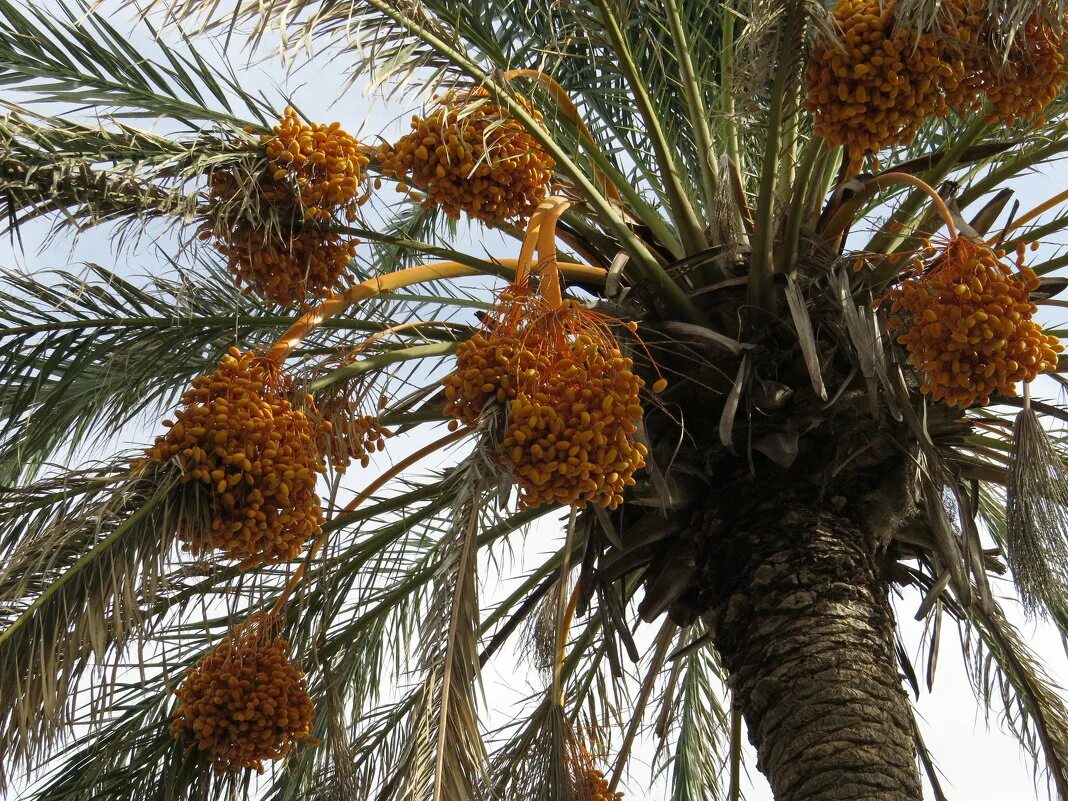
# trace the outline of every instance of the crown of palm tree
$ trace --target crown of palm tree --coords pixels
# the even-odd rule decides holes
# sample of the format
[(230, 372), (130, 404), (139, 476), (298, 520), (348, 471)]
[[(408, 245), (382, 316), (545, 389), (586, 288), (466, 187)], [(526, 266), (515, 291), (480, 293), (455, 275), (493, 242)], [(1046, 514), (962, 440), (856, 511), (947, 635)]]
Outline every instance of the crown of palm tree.
[[(1023, 215), (1012, 201), (1013, 181), (1066, 152), (1064, 4), (1058, 0), (840, 0), (509, 3), (461, 0), (295, 0), (234, 4), (158, 0), (139, 21), (164, 20), (154, 59), (141, 52), (98, 11), (59, 5), (56, 15), (0, 0), (0, 84), (19, 93), (0, 119), (0, 182), (10, 233), (38, 217), (75, 230), (110, 224), (117, 251), (159, 221), (175, 229), (169, 275), (132, 280), (93, 264), (86, 275), (4, 272), (0, 284), (0, 554), (0, 782), (29, 774), (32, 799), (252, 797), (334, 799), (612, 798), (649, 724), (674, 799), (737, 798), (743, 718), (778, 799), (920, 798), (919, 764), (940, 799), (937, 770), (920, 737), (900, 677), (919, 693), (919, 673), (895, 635), (889, 592), (916, 590), (931, 689), (944, 619), (958, 624), (981, 706), (996, 706), (1062, 798), (1068, 796), (1068, 706), (1004, 611), (995, 581), (1011, 576), (1024, 609), (1068, 633), (1068, 479), (1058, 427), (1068, 412), (1040, 395), (1062, 382), (1061, 329), (1039, 326), (1038, 306), (1058, 308), (1065, 259), (1028, 250), (1068, 226), (1063, 192)], [(246, 89), (225, 57), (205, 59), (183, 28), (256, 47), (279, 32), (282, 55), (330, 74), (413, 92), (426, 105), (398, 140), (373, 144)], [(514, 647), (544, 678), (514, 721), (491, 731), (479, 674)], [(155, 445), (87, 464), (77, 454), (174, 409)], [(505, 564), (520, 531), (545, 515), (562, 523), (527, 570)], [(459, 218), (510, 243), (486, 258), (455, 225)], [(515, 579), (507, 591), (487, 591), (485, 573)], [(257, 778), (247, 769), (276, 759), (279, 769)]]

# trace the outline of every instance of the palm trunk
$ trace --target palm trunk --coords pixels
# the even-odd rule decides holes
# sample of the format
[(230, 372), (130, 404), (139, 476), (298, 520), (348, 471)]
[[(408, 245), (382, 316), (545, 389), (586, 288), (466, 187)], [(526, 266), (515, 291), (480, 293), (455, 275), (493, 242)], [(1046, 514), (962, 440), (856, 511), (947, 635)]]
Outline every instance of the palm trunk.
[(849, 520), (829, 512), (806, 509), (784, 512), (781, 505), (703, 539), (710, 552), (703, 584), (713, 604), (707, 618), (758, 755), (758, 766), (768, 777), (777, 801), (918, 801), (922, 798), (909, 704), (898, 673), (886, 581), (880, 578), (876, 556), (880, 545)]

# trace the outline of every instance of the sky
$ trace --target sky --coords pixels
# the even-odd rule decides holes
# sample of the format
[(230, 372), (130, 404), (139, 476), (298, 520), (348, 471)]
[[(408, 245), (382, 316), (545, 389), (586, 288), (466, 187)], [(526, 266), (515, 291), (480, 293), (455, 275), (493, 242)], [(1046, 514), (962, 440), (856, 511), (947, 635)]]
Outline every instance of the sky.
[[(987, 721), (969, 686), (956, 643), (956, 632), (946, 627), (933, 694), (924, 690), (917, 702), (923, 736), (943, 772), (943, 786), (950, 799), (1026, 799), (1045, 796), (1044, 790), (1036, 788), (1029, 761), (1002, 728), (996, 711)], [(247, 65), (241, 53), (230, 54), (245, 90), (263, 90), (269, 97), (292, 96), (308, 118), (324, 122), (338, 119), (348, 131), (370, 139), (372, 134), (397, 132), (406, 126), (407, 109), (374, 97), (364, 85), (356, 84), (338, 99), (342, 81), (340, 63), (287, 75), (276, 61)], [(131, 276), (162, 268), (155, 247), (167, 248), (167, 239), (140, 241), (133, 249), (115, 254), (110, 230), (93, 230), (76, 239), (51, 235), (47, 224), (37, 223), (22, 229), (22, 247), (5, 238), (0, 240), (0, 267), (36, 271), (60, 268), (75, 269), (87, 262), (96, 262)], [(493, 719), (501, 720), (512, 714), (519, 699), (542, 681), (532, 672), (525, 680), (508, 658), (491, 666), (484, 679)], [(1045, 660), (1052, 675), (1066, 678), (1065, 651), (1056, 633), (1048, 625), (1019, 619), (1028, 642)], [(539, 555), (562, 544), (563, 526), (554, 514), (531, 527), (517, 556), (531, 565)], [(1058, 169), (1030, 176), (1014, 184), (1024, 210), (1063, 188)], [(914, 593), (907, 593), (895, 599), (903, 640), (918, 665), (924, 664), (917, 651), (922, 626), (911, 619), (920, 600)], [(649, 786), (647, 773), (637, 769), (626, 781), (627, 796), (638, 801), (663, 797), (663, 785)], [(754, 801), (770, 801), (771, 792), (750, 761), (746, 797)], [(478, 245), (494, 255), (511, 255), (499, 238), (478, 240)], [(648, 737), (636, 755), (636, 765), (652, 754)], [(133, 43), (149, 45), (144, 29), (130, 33)], [(123, 445), (137, 444), (137, 436), (151, 436), (150, 432), (129, 432)], [(381, 465), (402, 457), (403, 453), (392, 451), (379, 457)], [(501, 590), (490, 580), (483, 590), (490, 595)], [(125, 17), (117, 16), (112, 24), (130, 27)], [(207, 45), (202, 52), (208, 59), (217, 57)], [(434, 460), (427, 460), (419, 470), (434, 468)], [(404, 451), (418, 447), (419, 441), (409, 441)], [(1008, 596), (1012, 590), (1006, 584), (999, 591)], [(55, 6), (55, 0), (45, 0), (44, 7)]]

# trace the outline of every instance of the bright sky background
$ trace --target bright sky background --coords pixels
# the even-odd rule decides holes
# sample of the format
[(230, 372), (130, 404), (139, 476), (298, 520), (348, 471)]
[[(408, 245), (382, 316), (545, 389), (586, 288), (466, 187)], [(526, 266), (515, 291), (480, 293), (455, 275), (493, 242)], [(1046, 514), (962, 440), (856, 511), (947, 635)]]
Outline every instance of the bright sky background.
[[(959, 654), (956, 632), (946, 620), (934, 693), (922, 695), (918, 703), (924, 737), (945, 776), (943, 786), (951, 800), (1026, 799), (1045, 796), (1044, 782), (1037, 796), (1029, 762), (1011, 737), (1000, 730), (996, 710), (988, 723), (972, 695)], [(346, 129), (365, 138), (406, 127), (407, 110), (375, 100), (358, 85), (338, 102), (342, 62), (300, 71), (288, 78), (276, 60), (246, 68), (242, 54), (231, 54), (245, 90), (263, 90), (270, 99), (289, 94), (310, 118), (322, 122), (340, 120)], [(62, 267), (76, 271), (86, 262), (96, 262), (132, 277), (164, 268), (154, 252), (156, 244), (147, 236), (135, 250), (115, 255), (107, 228), (90, 232), (75, 241), (49, 236), (47, 224), (33, 224), (21, 230), (24, 249), (19, 249), (7, 238), (0, 240), (0, 266), (34, 272)], [(488, 701), (496, 719), (506, 719), (516, 711), (513, 705), (528, 692), (543, 686), (541, 678), (531, 670), (528, 682), (503, 659), (484, 675)], [(1066, 677), (1064, 648), (1052, 627), (1019, 621), (1031, 645), (1046, 658), (1051, 674)], [(1029, 176), (1015, 184), (1024, 210), (1063, 188), (1060, 167), (1053, 167), (1044, 175)], [(533, 527), (526, 538), (523, 553), (529, 560), (562, 544), (563, 527), (552, 514)], [(909, 653), (916, 657), (921, 625), (911, 620), (920, 599), (911, 593), (895, 601)], [(638, 769), (627, 783), (628, 799), (639, 801), (663, 797), (662, 788), (649, 788), (647, 773)], [(770, 791), (750, 760), (751, 785), (745, 796), (753, 801), (771, 801)], [(480, 240), (493, 255), (510, 255), (514, 245), (505, 246), (497, 236)], [(122, 446), (142, 445), (153, 432), (132, 432)], [(392, 451), (380, 457), (380, 466), (404, 454)], [(131, 36), (135, 43), (148, 42), (142, 29)], [(648, 742), (633, 763), (652, 754)], [(112, 21), (122, 29), (130, 28), (124, 16)], [(924, 660), (917, 658), (917, 670), (922, 674)], [(1004, 595), (1012, 592), (1010, 584), (1000, 588)], [(495, 583), (483, 588), (492, 597)], [(419, 470), (435, 467), (430, 459)], [(45, 0), (44, 6), (56, 5), (54, 0)], [(158, 245), (167, 248), (166, 237)]]

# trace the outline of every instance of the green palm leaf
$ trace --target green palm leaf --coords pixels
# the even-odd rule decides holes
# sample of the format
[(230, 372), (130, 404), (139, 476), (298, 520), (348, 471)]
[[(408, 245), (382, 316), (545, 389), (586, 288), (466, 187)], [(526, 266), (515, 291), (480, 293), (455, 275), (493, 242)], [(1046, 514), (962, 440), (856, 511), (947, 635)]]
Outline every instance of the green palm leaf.
[[(1068, 632), (1062, 585), (1066, 566), (1063, 406), (1042, 377), (1019, 399), (1009, 381), (959, 407), (932, 398), (931, 383), (956, 370), (987, 371), (983, 341), (1017, 337), (1031, 306), (981, 294), (1017, 279), (986, 274), (952, 292), (986, 304), (935, 363), (900, 333), (956, 326), (953, 313), (929, 319), (885, 293), (959, 269), (942, 240), (953, 226), (977, 253), (983, 236), (1008, 248), (1058, 235), (1068, 221), (1059, 197), (1020, 220), (1014, 181), (1061, 158), (1067, 101), (1054, 100), (1042, 119), (995, 125), (981, 108), (924, 120), (912, 142), (858, 158), (815, 134), (807, 86), (813, 39), (843, 36), (825, 2), (666, 0), (545, 2), (332, 0), (242, 3), (160, 0), (141, 10), (130, 36), (101, 10), (63, 2), (48, 11), (0, 0), (0, 84), (12, 93), (0, 122), (0, 193), (12, 237), (41, 219), (76, 235), (94, 226), (118, 254), (152, 238), (161, 269), (135, 276), (105, 266), (0, 273), (0, 756), (20, 794), (39, 801), (207, 798), (456, 801), (509, 797), (575, 801), (659, 781), (674, 800), (740, 797), (743, 720), (779, 799), (825, 801), (828, 787), (896, 788), (895, 800), (920, 798), (916, 755), (938, 781), (899, 678), (932, 692), (945, 619), (958, 622), (979, 708), (997, 712), (1061, 795), (1068, 795), (1068, 719), (1063, 695), (994, 596), (1010, 576), (1025, 610)], [(188, 523), (230, 525), (220, 506), (233, 485), (181, 483), (180, 471), (200, 458), (191, 448), (163, 466), (141, 456), (193, 380), (212, 373), (230, 347), (278, 354), (294, 402), (316, 422), (316, 406), (388, 429), (387, 450), (344, 468), (335, 454), (318, 486), (326, 523), (299, 559), (245, 571), (216, 553), (182, 554)], [(493, 235), (460, 224), (447, 209), (396, 194), (367, 132), (339, 165), (321, 128), (277, 152), (279, 102), (247, 91), (233, 53), (265, 54), (275, 46), (295, 75), (313, 69), (316, 87), (367, 80), (389, 104), (426, 102), (437, 91), (485, 92), (509, 119), (487, 129), (485, 141), (516, 125), (556, 164), (552, 195), (532, 220), (500, 220)], [(269, 773), (212, 772), (207, 755), (170, 731), (175, 691), (191, 667), (247, 619), (274, 621), (304, 673), (316, 710), (309, 736)], [(336, 297), (293, 310), (272, 305), (235, 278), (211, 245), (238, 239), (233, 229), (361, 240)], [(603, 388), (591, 377), (558, 382), (600, 430), (554, 420), (553, 381), (572, 368), (587, 337), (600, 355), (628, 356), (646, 388), (622, 405), (581, 406)], [(512, 487), (572, 475), (625, 485), (619, 504), (527, 507)], [(489, 366), (448, 376), (474, 333), (557, 359), (504, 385)], [(501, 288), (515, 279), (521, 242), (532, 258), (530, 292), (552, 307), (553, 335), (498, 316)], [(1032, 36), (1041, 11), (1063, 20), (1063, 3), (986, 1), (975, 6), (1000, 24), (995, 39)], [(307, 200), (316, 164), (369, 193), (326, 219)], [(924, 672), (895, 631), (890, 596), (904, 587), (926, 621)], [(878, 8), (908, 31), (938, 37), (945, 7), (902, 0)], [(640, 407), (642, 420), (601, 467), (584, 465), (595, 434)], [(1029, 260), (1043, 280), (1030, 299), (1058, 311), (1062, 254)], [(458, 381), (480, 388), (481, 415), (469, 428), (445, 415)], [(640, 440), (648, 462), (628, 485), (619, 455)], [(517, 703), (504, 715), (486, 678), (503, 674)], [(838, 74), (838, 103), (868, 102), (850, 88), (863, 71)], [(480, 183), (441, 167), (464, 204)], [(566, 278), (562, 311), (553, 301), (557, 238)], [(219, 197), (217, 171), (241, 175), (233, 202)], [(291, 266), (266, 247), (247, 255), (282, 273)], [(136, 442), (129, 454), (87, 463), (118, 440)], [(344, 445), (343, 432), (318, 428), (316, 449)], [(542, 425), (547, 420), (541, 459), (522, 438)], [(1045, 352), (1041, 364), (1060, 383), (1065, 361)], [(486, 103), (475, 93), (460, 118), (477, 119)], [(536, 415), (510, 401), (530, 385)], [(444, 281), (428, 262), (471, 277)], [(527, 456), (545, 472), (511, 472)]]

